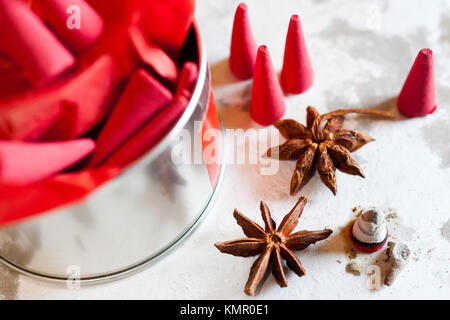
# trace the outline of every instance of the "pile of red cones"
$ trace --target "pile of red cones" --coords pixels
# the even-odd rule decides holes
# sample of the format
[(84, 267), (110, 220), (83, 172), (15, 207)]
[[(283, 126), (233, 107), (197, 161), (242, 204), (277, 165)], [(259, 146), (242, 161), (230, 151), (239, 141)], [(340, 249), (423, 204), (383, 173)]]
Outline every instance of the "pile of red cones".
[(104, 182), (116, 176), (124, 168), (145, 154), (165, 136), (186, 109), (198, 78), (197, 63), (180, 56), (182, 48), (193, 22), (194, 0), (119, 1), (115, 0), (42, 0), (37, 1), (13, 0), (0, 0), (0, 159), (0, 225), (43, 211), (81, 199)]
[(250, 25), (248, 14), (248, 6), (242, 2), (237, 8), (234, 21), (231, 44), (231, 49), (229, 62), (232, 73), (237, 77), (243, 80), (253, 78), (253, 83), (250, 113), (253, 120), (262, 125), (269, 125), (278, 120), (284, 115), (286, 107), (282, 87), (286, 93), (298, 94), (304, 92), (312, 85), (314, 77), (313, 71), (304, 37), (299, 15), (292, 15), (290, 22), (286, 42), (283, 66), (281, 73), (281, 87), (276, 75), (267, 47), (262, 45), (256, 51), (256, 45)]

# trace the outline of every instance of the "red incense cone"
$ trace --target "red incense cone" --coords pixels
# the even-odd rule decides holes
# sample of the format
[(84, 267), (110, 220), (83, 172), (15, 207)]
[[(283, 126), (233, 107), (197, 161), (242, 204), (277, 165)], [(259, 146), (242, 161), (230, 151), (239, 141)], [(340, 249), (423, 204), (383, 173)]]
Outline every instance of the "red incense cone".
[(408, 117), (417, 117), (426, 115), (434, 112), (437, 107), (435, 99), (434, 65), (433, 53), (430, 49), (421, 49), (410, 71), (401, 91), (397, 101), (398, 110), (404, 115)]
[(102, 35), (104, 30), (104, 24), (102, 19), (92, 7), (85, 0), (41, 0), (33, 2), (33, 6), (40, 15), (44, 21), (48, 23), (52, 29), (70, 48), (76, 52), (82, 52), (86, 50), (98, 41)]
[(176, 83), (178, 76), (178, 69), (176, 64), (159, 46), (155, 44), (147, 37), (145, 37), (141, 30), (136, 26), (132, 26), (129, 30), (130, 39), (135, 49), (142, 61), (149, 65), (157, 74), (173, 83)]
[(176, 91), (175, 96), (182, 94), (186, 97), (190, 98), (194, 90), (195, 85), (198, 78), (198, 69), (197, 65), (193, 62), (188, 61), (184, 65), (178, 82)]
[[(174, 59), (178, 59), (180, 52), (192, 25), (195, 7), (195, 0), (153, 0), (149, 1), (137, 0), (122, 0), (118, 3), (125, 2), (125, 6), (133, 13), (137, 13), (140, 17), (139, 23), (146, 37), (150, 38)], [(110, 4), (111, 0), (107, 0), (107, 7), (114, 6)]]
[(45, 83), (62, 72), (74, 65), (75, 60), (71, 53), (65, 48), (53, 34), (29, 8), (22, 1), (14, 0), (0, 0), (0, 31), (1, 37), (0, 46), (0, 50), (19, 64), (22, 68), (27, 79), (36, 85), (40, 85)]
[(256, 60), (250, 108), (250, 114), (253, 120), (262, 125), (269, 125), (278, 120), (284, 115), (286, 108), (283, 93), (280, 86), (270, 58), (266, 45), (259, 46)]
[(0, 52), (0, 100), (6, 99), (12, 97), (19, 95), (27, 90), (31, 89), (31, 84), (21, 73), (21, 67), (17, 63), (13, 61), (9, 58), (5, 56)]
[(0, 139), (33, 140), (38, 138), (53, 125), (54, 121), (59, 117), (61, 111), (59, 107), (55, 102), (55, 98), (49, 93), (38, 96), (22, 99), (18, 98), (4, 101), (0, 105)]
[(106, 166), (117, 166), (122, 167), (127, 165), (136, 160), (156, 145), (175, 123), (185, 110), (189, 102), (183, 95), (180, 95), (175, 97), (171, 104), (165, 108), (155, 117), (142, 128), (108, 159), (104, 164)]
[(17, 185), (21, 185), (30, 184), (46, 178), (64, 169), (69, 167), (85, 157), (95, 148), (95, 143), (90, 138), (63, 142), (35, 143), (5, 141), (0, 141), (0, 184)]
[(236, 10), (233, 27), (231, 45), (231, 49), (229, 61), (231, 72), (237, 77), (241, 79), (250, 79), (253, 75), (256, 56), (256, 45), (253, 34), (251, 30), (248, 14), (248, 6), (244, 3), (240, 3)]
[(45, 134), (43, 138), (46, 140), (70, 139), (81, 136), (91, 129), (106, 117), (110, 112), (113, 106), (112, 103), (120, 86), (120, 81), (123, 75), (114, 59), (108, 55), (103, 55), (70, 81), (58, 92), (50, 93), (54, 100), (55, 107), (60, 111), (60, 116), (50, 129)]
[(281, 84), (284, 90), (287, 92), (295, 94), (301, 93), (305, 91), (312, 85), (314, 76), (313, 75), (313, 71), (303, 33), (300, 19), (298, 15), (293, 15), (290, 20), (286, 41), (283, 66), (281, 74)]
[(117, 91), (123, 74), (111, 56), (103, 55), (68, 82), (53, 88), (42, 90), (25, 97), (21, 97), (0, 103), (0, 138), (7, 139), (15, 139), (31, 141), (41, 138), (48, 141), (73, 138), (82, 135), (91, 129), (109, 113), (112, 107), (111, 103)]
[(90, 162), (90, 166), (97, 166), (102, 162), (113, 152), (118, 148), (144, 124), (155, 115), (173, 99), (171, 92), (141, 68), (133, 76), (113, 112), (104, 127), (97, 140), (97, 148)]
[[(73, 139), (76, 135), (77, 127), (78, 122), (79, 124), (78, 113), (78, 105), (74, 103), (69, 101), (64, 100), (59, 103), (59, 112), (58, 116), (54, 121), (47, 131), (46, 131), (38, 137), (39, 141), (61, 141)], [(31, 140), (36, 140), (38, 139), (28, 139)]]

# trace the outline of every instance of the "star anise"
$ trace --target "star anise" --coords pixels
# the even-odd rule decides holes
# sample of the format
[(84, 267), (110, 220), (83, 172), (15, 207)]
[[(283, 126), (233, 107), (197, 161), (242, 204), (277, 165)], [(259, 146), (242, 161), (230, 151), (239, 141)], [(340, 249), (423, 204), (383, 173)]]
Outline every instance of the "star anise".
[(247, 295), (254, 295), (257, 288), (264, 278), (271, 265), (272, 272), (278, 284), (282, 287), (287, 287), (287, 282), (283, 268), (282, 257), (286, 262), (287, 266), (299, 276), (305, 275), (306, 271), (302, 266), (300, 261), (292, 250), (301, 250), (318, 241), (328, 238), (333, 230), (327, 229), (316, 231), (300, 231), (290, 234), (296, 227), (307, 200), (306, 197), (301, 197), (294, 207), (284, 218), (278, 228), (272, 218), (269, 209), (265, 203), (261, 201), (260, 208), (265, 227), (264, 229), (235, 209), (233, 215), (237, 222), (241, 227), (244, 233), (248, 238), (225, 242), (215, 243), (215, 245), (221, 252), (243, 257), (260, 255), (251, 268), (250, 275), (244, 290)]
[(343, 129), (344, 115), (350, 113), (358, 113), (392, 118), (390, 113), (386, 111), (367, 109), (350, 109), (338, 110), (320, 115), (314, 107), (308, 106), (307, 111), (307, 127), (291, 119), (276, 121), (274, 125), (283, 137), (287, 139), (285, 143), (277, 147), (267, 150), (267, 156), (278, 156), (280, 160), (297, 160), (296, 167), (291, 179), (290, 190), (291, 195), (296, 194), (311, 178), (314, 174), (317, 162), (320, 177), (323, 183), (336, 195), (337, 189), (335, 174), (336, 168), (348, 174), (364, 177), (363, 171), (358, 164), (352, 157), (350, 153), (374, 140), (366, 134), (355, 130)]

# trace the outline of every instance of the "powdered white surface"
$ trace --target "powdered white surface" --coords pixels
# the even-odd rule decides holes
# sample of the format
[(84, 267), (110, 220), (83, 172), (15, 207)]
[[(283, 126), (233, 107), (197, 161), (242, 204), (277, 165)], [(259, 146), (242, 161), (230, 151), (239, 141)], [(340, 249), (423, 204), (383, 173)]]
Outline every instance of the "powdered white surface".
[[(395, 1), (319, 0), (290, 1), (248, 0), (251, 22), (258, 44), (267, 44), (276, 70), (281, 69), (286, 31), (291, 14), (300, 14), (315, 72), (315, 83), (305, 94), (287, 97), (287, 116), (304, 122), (305, 108), (308, 104), (316, 106), (321, 113), (340, 107), (370, 107), (386, 102), (397, 95), (418, 51), (427, 46), (435, 53), (438, 110), (432, 115), (422, 118), (391, 122), (352, 118), (345, 126), (363, 131), (377, 139), (353, 154), (366, 173), (366, 180), (337, 172), (338, 194), (334, 197), (316, 175), (300, 193), (310, 198), (297, 229), (333, 229), (334, 233), (329, 239), (297, 253), (308, 274), (300, 279), (292, 271), (287, 271), (288, 287), (281, 289), (270, 275), (256, 298), (269, 299), (306, 299), (345, 298), (349, 299), (446, 298), (450, 296), (450, 268), (449, 221), (450, 150), (448, 145), (450, 100), (450, 4), (446, 1), (399, 0)], [(219, 253), (212, 243), (244, 237), (231, 214), (235, 207), (261, 224), (258, 201), (266, 200), (277, 222), (290, 210), (297, 198), (289, 196), (288, 187), (294, 163), (282, 162), (277, 176), (260, 176), (261, 165), (229, 165), (221, 192), (208, 216), (192, 235), (172, 252), (150, 268), (130, 278), (109, 284), (73, 290), (57, 287), (23, 277), (0, 267), (0, 295), (9, 298), (54, 298), (223, 299), (248, 298), (242, 291), (254, 258), (239, 258)], [(354, 216), (352, 209), (355, 205), (394, 208), (399, 217), (390, 221), (391, 240), (400, 239), (409, 244), (413, 258), (391, 288), (384, 286), (377, 290), (371, 290), (365, 285), (369, 275), (355, 276), (345, 272), (349, 247), (343, 239), (341, 231)], [(203, 36), (212, 70), (216, 96), (222, 120), (227, 128), (258, 127), (249, 120), (248, 109), (251, 81), (239, 82), (230, 75), (227, 60), (234, 11), (239, 1), (198, 0), (196, 14)], [(358, 254), (358, 258), (367, 266), (376, 260), (377, 254)], [(245, 144), (237, 148), (244, 151)]]

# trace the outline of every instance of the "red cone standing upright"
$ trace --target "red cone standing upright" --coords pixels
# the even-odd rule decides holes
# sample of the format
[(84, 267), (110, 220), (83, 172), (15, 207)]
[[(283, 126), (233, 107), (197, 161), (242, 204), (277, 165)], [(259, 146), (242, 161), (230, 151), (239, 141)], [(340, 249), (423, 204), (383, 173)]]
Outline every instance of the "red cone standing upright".
[(283, 66), (281, 74), (281, 85), (286, 92), (296, 94), (304, 92), (312, 85), (314, 77), (313, 71), (303, 33), (300, 19), (298, 15), (293, 15), (290, 20), (286, 41)]
[(433, 53), (431, 49), (421, 49), (411, 69), (400, 93), (397, 102), (398, 110), (404, 115), (408, 117), (414, 117), (423, 116), (434, 112), (437, 107), (435, 99), (434, 65)]
[(233, 27), (231, 45), (231, 49), (229, 62), (232, 73), (237, 77), (241, 79), (250, 79), (253, 75), (254, 67), (256, 56), (256, 45), (253, 34), (251, 30), (248, 14), (248, 6), (244, 3), (240, 3), (236, 10)]
[(262, 125), (269, 125), (278, 120), (284, 115), (286, 108), (283, 93), (279, 84), (267, 47), (263, 45), (258, 48), (255, 66), (250, 109), (250, 113), (253, 120)]

